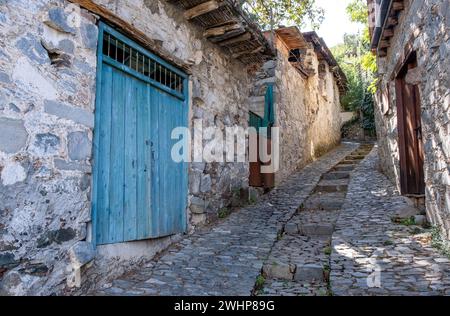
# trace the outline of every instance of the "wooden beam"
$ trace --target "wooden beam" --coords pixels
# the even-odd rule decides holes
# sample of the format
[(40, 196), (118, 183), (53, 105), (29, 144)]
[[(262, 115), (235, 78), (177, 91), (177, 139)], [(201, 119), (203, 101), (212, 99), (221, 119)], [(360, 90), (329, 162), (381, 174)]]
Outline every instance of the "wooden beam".
[(215, 0), (211, 0), (206, 2), (205, 2), (198, 5), (186, 11), (185, 10), (184, 17), (188, 20), (190, 20), (197, 17), (208, 13), (218, 9), (222, 4)]
[(229, 24), (217, 27), (210, 28), (206, 30), (203, 34), (203, 36), (207, 38), (212, 37), (224, 35), (226, 33), (230, 31), (236, 30), (241, 28), (242, 27), (240, 23), (232, 23), (234, 24)]
[(386, 48), (390, 46), (390, 42), (387, 40), (382, 40), (381, 42), (380, 40), (379, 48)]
[(228, 39), (233, 38), (245, 33), (247, 31), (243, 28), (238, 28), (240, 29), (233, 30), (225, 33), (225, 34), (217, 36), (211, 37), (209, 39), (211, 42), (216, 43), (221, 42)]
[(403, 1), (395, 1), (397, 2), (393, 2), (392, 7), (393, 10), (397, 12), (397, 11), (401, 11), (405, 8), (404, 7)]
[(232, 56), (232, 58), (238, 58), (245, 55), (256, 54), (263, 51), (265, 48), (264, 46), (260, 46), (253, 50), (251, 50), (243, 51), (235, 53)]
[(107, 9), (102, 6), (95, 3), (91, 0), (68, 0), (71, 2), (78, 5), (83, 8), (97, 15), (101, 18), (115, 26), (121, 31), (134, 40), (138, 42), (148, 49), (155, 53), (161, 57), (181, 68), (189, 73), (190, 69), (189, 65), (179, 59), (174, 57), (163, 49), (161, 47), (160, 43), (147, 37), (147, 35), (136, 28)]
[(394, 35), (394, 30), (389, 28), (390, 29), (385, 29), (383, 32), (383, 37), (388, 38), (393, 37)]
[(394, 26), (398, 24), (398, 22), (397, 18), (391, 17), (389, 17), (387, 21), (387, 27), (389, 27)]
[(226, 46), (237, 43), (250, 40), (252, 38), (252, 34), (248, 32), (245, 33), (239, 36), (231, 38), (227, 40), (220, 42), (219, 43), (220, 46)]

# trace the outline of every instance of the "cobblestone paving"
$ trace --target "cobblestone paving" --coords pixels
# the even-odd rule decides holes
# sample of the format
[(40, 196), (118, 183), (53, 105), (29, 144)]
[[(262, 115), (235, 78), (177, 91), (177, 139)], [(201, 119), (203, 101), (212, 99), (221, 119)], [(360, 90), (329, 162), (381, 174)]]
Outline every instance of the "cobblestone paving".
[(172, 246), (156, 260), (150, 262), (133, 272), (121, 277), (109, 284), (104, 284), (95, 295), (250, 295), (254, 289), (255, 281), (260, 274), (263, 263), (267, 258), (279, 233), (284, 229), (284, 224), (290, 219), (316, 186), (322, 175), (356, 148), (357, 144), (346, 143), (335, 150), (312, 163), (293, 175), (254, 206), (244, 208), (232, 214), (212, 228), (203, 229), (189, 236)]
[(406, 205), (406, 200), (400, 196), (390, 181), (377, 171), (377, 152), (375, 148), (372, 153), (355, 169), (350, 182), (347, 197), (336, 225), (336, 230), (332, 238), (331, 273), (330, 279), (333, 295), (450, 295), (450, 260), (442, 255), (430, 245), (430, 237), (428, 233), (421, 233), (421, 229), (417, 226), (405, 226), (393, 223), (391, 219), (396, 209)]
[[(328, 281), (330, 267), (331, 239), (335, 224), (338, 219), (341, 208), (345, 201), (347, 187), (352, 170), (370, 150), (371, 146), (360, 147), (342, 160), (337, 160), (334, 167), (322, 175), (321, 180), (313, 191), (286, 225), (284, 232), (274, 246), (264, 265), (262, 276), (264, 280), (264, 285), (257, 289), (257, 295), (264, 296), (270, 295), (285, 296), (321, 296), (330, 295)], [(347, 171), (338, 171), (344, 163)], [(355, 157), (359, 159), (349, 161)]]

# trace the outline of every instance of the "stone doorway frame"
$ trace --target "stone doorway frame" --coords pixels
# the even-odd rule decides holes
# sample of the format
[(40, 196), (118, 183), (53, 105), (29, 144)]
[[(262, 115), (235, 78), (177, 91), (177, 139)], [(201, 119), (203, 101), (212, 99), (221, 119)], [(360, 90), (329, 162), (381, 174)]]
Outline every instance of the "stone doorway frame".
[(405, 52), (403, 60), (397, 64), (396, 70), (393, 74), (395, 81), (398, 130), (398, 139), (400, 162), (400, 187), (402, 195), (424, 196), (425, 192), (424, 161), (424, 153), (422, 135), (421, 105), (419, 85), (418, 82), (412, 83), (407, 81), (407, 77), (409, 73), (418, 69), (417, 60), (417, 52), (412, 49), (412, 45), (406, 45)]

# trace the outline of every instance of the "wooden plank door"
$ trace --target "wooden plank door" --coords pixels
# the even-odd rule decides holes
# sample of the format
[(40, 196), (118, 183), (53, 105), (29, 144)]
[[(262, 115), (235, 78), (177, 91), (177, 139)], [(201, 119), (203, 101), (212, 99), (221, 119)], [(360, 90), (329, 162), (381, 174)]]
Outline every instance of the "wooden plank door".
[(414, 53), (405, 64), (402, 70), (400, 71), (396, 81), (396, 90), (397, 98), (399, 141), (400, 163), (400, 181), (402, 194), (421, 195), (425, 194), (424, 169), (423, 171), (424, 159), (422, 136), (420, 97), (418, 86), (407, 83), (406, 78), (408, 72), (417, 67), (417, 65)]
[(260, 135), (262, 132), (259, 128), (267, 128), (266, 134), (262, 134), (267, 138), (267, 152), (270, 156), (272, 148), (271, 133), (271, 128), (274, 127), (276, 114), (274, 94), (274, 84), (269, 84), (266, 89), (264, 109), (264, 118), (252, 112), (249, 112), (249, 126), (255, 128), (258, 134), (256, 147), (257, 147), (258, 162), (250, 162), (249, 186), (256, 187), (273, 188), (275, 185), (275, 173), (267, 174), (261, 174), (261, 165), (269, 165), (272, 163), (268, 162), (263, 164), (260, 159), (260, 149), (263, 144), (260, 143)]
[(172, 160), (171, 151), (175, 140), (171, 140), (171, 133), (174, 128), (187, 125), (187, 78), (185, 74), (174, 68), (102, 23), (100, 38), (96, 110), (96, 123), (94, 133), (94, 160), (93, 195), (92, 200), (95, 243), (100, 244), (117, 243), (166, 236), (186, 231), (187, 177), (187, 163), (176, 163)]

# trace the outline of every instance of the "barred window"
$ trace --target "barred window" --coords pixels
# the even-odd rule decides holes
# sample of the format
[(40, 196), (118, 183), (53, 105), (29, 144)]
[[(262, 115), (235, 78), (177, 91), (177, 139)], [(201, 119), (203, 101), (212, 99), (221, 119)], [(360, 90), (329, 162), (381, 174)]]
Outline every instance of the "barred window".
[(132, 70), (141, 74), (167, 87), (180, 93), (183, 93), (183, 78), (178, 74), (159, 63), (110, 34), (105, 32), (103, 44), (103, 54), (108, 57)]

